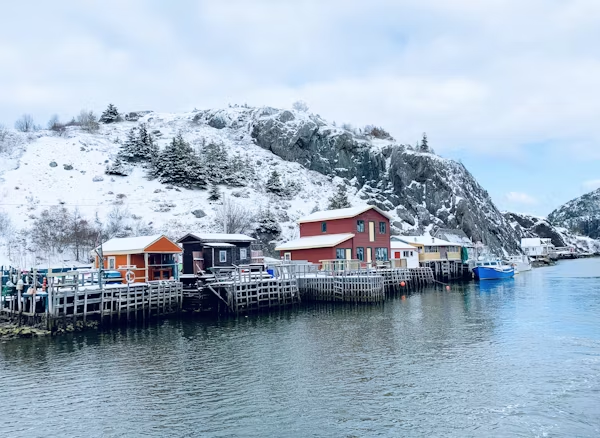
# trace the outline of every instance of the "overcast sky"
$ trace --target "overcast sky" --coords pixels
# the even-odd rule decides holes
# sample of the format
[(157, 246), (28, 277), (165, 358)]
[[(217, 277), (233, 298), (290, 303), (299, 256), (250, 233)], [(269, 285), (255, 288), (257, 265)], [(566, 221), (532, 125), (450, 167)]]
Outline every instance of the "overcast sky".
[(443, 156), (461, 160), (492, 196), (499, 208), (544, 215), (560, 204), (600, 186), (600, 0), (343, 0), (215, 0), (211, 1), (111, 0), (44, 1), (23, 0), (3, 4), (0, 16), (0, 123), (11, 126), (19, 115), (27, 111), (42, 125), (56, 112), (65, 120), (85, 108), (99, 112), (111, 101), (121, 110), (176, 111), (225, 106), (230, 102), (289, 107), (294, 100), (305, 99), (312, 111), (337, 122), (383, 125), (401, 142), (414, 144), (425, 130), (435, 151)]

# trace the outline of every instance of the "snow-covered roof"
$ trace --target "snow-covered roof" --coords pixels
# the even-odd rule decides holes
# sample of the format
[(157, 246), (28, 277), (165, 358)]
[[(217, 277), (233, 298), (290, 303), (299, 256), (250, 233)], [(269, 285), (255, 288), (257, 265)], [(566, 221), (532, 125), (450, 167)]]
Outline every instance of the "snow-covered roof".
[(407, 243), (401, 241), (397, 241), (391, 240), (390, 245), (391, 249), (407, 249), (412, 250), (417, 249), (417, 247)]
[(213, 247), (235, 247), (235, 245), (233, 244), (222, 242), (208, 242), (204, 243), (204, 246)]
[(444, 240), (430, 236), (392, 236), (391, 239), (393, 241), (400, 241), (414, 245), (431, 246), (462, 246), (458, 243), (455, 243)]
[(297, 223), (305, 223), (339, 219), (351, 218), (361, 214), (371, 209), (375, 210), (390, 220), (391, 218), (387, 213), (375, 206), (369, 205), (364, 205), (362, 206), (340, 209), (323, 211), (319, 211), (299, 219)]
[(252, 242), (257, 240), (249, 236), (242, 234), (211, 233), (204, 233), (190, 232), (178, 240), (179, 243), (185, 238), (189, 236), (193, 237), (204, 242)]
[(543, 245), (547, 245), (551, 243), (551, 239), (547, 238), (522, 238), (521, 241), (521, 247), (538, 247)]
[(130, 253), (139, 253), (144, 252), (145, 249), (163, 237), (160, 233), (156, 235), (125, 238), (114, 238), (102, 244), (102, 248), (103, 254), (116, 254), (120, 253), (125, 254)]
[(306, 249), (330, 247), (333, 247), (354, 237), (355, 235), (351, 233), (345, 233), (343, 234), (334, 234), (304, 237), (282, 244), (276, 247), (275, 250), (282, 251)]
[(463, 230), (459, 229), (440, 229), (434, 234), (438, 237), (450, 242), (455, 243), (460, 245), (472, 247), (474, 245), (470, 238), (466, 234)]

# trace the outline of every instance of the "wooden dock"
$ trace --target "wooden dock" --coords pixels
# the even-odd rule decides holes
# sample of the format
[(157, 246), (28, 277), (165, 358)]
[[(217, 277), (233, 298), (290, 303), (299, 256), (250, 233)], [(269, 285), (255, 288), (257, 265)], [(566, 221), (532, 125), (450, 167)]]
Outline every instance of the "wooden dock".
[(17, 318), (33, 324), (44, 322), (50, 330), (55, 327), (57, 322), (72, 323), (78, 320), (85, 322), (89, 319), (97, 319), (101, 320), (105, 317), (118, 317), (139, 312), (149, 315), (175, 313), (181, 309), (183, 298), (182, 284), (175, 281), (159, 281), (144, 283), (95, 285), (89, 272), (73, 271), (71, 272), (51, 273), (45, 274), (48, 282), (44, 290), (38, 287), (28, 291), (4, 295), (0, 311), (11, 318)]

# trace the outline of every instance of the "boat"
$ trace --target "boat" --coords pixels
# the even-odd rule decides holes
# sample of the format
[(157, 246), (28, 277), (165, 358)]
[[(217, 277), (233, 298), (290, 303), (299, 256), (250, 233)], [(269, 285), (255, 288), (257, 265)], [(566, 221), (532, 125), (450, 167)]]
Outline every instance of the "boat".
[(512, 256), (508, 257), (507, 262), (508, 265), (512, 265), (515, 269), (516, 273), (521, 272), (528, 271), (532, 269), (531, 261), (527, 255), (519, 255), (517, 256)]
[(498, 260), (482, 260), (478, 261), (473, 269), (473, 272), (476, 279), (482, 280), (510, 278), (514, 277), (515, 271), (514, 266), (507, 265)]

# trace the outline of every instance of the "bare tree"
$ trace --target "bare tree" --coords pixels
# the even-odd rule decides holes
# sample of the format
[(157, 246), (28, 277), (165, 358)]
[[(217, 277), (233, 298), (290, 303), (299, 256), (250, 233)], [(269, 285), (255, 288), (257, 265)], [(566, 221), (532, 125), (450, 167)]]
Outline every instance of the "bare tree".
[(251, 230), (254, 220), (254, 215), (250, 211), (228, 199), (224, 199), (223, 204), (216, 210), (216, 218), (217, 224), (224, 233), (245, 233)]
[(77, 122), (82, 129), (89, 132), (97, 132), (99, 129), (99, 125), (97, 116), (95, 115), (93, 111), (81, 110), (80, 114), (77, 117)]
[(121, 208), (116, 206), (107, 214), (107, 222), (105, 230), (105, 234), (108, 239), (115, 237), (127, 237), (130, 233), (128, 229), (127, 219), (130, 217), (129, 211), (125, 208)]
[(66, 127), (65, 124), (61, 123), (58, 116), (56, 114), (52, 116), (48, 122), (48, 129), (54, 132), (58, 135), (60, 136), (64, 135), (66, 131)]
[(300, 100), (298, 101), (297, 101), (292, 104), (292, 108), (297, 111), (302, 112), (307, 112), (309, 108), (306, 102)]
[(33, 116), (29, 114), (23, 114), (15, 123), (15, 129), (16, 129), (22, 132), (31, 132), (35, 130), (35, 126)]
[(69, 246), (70, 222), (70, 215), (66, 208), (57, 206), (53, 206), (48, 209), (43, 211), (38, 218), (35, 219), (31, 232), (31, 238), (41, 250), (50, 255), (63, 252)]
[(4, 142), (4, 141), (8, 135), (8, 129), (2, 124), (0, 124), (0, 143)]

